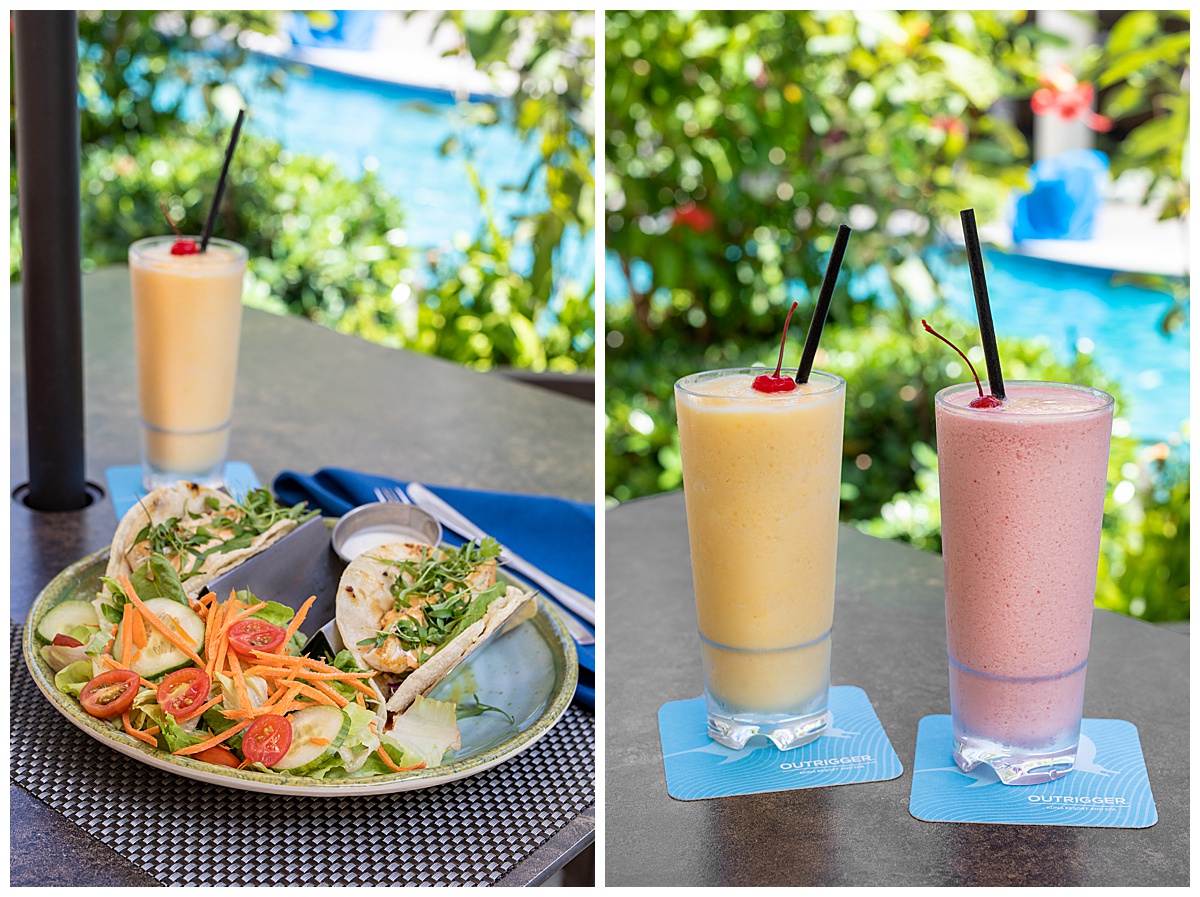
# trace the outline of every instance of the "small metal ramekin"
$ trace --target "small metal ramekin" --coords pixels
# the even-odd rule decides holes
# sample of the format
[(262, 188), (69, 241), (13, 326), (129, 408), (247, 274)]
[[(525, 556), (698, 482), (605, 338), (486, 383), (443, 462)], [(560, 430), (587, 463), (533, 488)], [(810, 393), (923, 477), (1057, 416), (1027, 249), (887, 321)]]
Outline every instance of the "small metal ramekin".
[(332, 533), (332, 546), (337, 554), (348, 563), (355, 558), (344, 549), (352, 536), (369, 531), (379, 531), (395, 537), (387, 541), (405, 542), (418, 542), (436, 547), (442, 539), (442, 527), (436, 518), (417, 506), (398, 502), (376, 502), (357, 507), (340, 518)]

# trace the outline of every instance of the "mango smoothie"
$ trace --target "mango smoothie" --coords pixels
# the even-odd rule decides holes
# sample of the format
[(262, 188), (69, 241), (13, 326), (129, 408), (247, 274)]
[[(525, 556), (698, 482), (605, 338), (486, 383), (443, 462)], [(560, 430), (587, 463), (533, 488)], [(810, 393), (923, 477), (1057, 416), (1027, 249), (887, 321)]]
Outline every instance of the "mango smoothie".
[(246, 249), (235, 243), (212, 238), (205, 253), (172, 255), (175, 236), (141, 240), (130, 246), (129, 257), (141, 428), (144, 485), (148, 488), (185, 478), (206, 484), (219, 483), (227, 449), (235, 389), (242, 303), (242, 284), (247, 258)]
[(843, 379), (814, 371), (808, 382), (789, 392), (761, 393), (751, 387), (758, 368), (696, 374), (679, 380), (675, 389), (695, 593), (711, 738), (738, 749), (754, 734), (767, 735), (781, 750), (816, 739), (830, 722), (827, 710), (845, 393)]
[(948, 387), (935, 398), (954, 755), (959, 766), (968, 771), (983, 762), (993, 767), (1006, 784), (1034, 784), (1060, 777), (1072, 769), (1079, 740), (1113, 413), (1113, 398), (1098, 390), (1065, 384), (1015, 381), (1006, 384), (1007, 397), (999, 407), (973, 410), (968, 403), (978, 394), (974, 385)]

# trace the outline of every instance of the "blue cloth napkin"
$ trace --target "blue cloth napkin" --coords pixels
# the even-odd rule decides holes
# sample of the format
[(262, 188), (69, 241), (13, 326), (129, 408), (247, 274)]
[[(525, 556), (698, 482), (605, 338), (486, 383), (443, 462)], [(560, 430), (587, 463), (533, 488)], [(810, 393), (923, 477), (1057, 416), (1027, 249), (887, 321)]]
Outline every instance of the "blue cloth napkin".
[[(477, 525), (548, 574), (594, 598), (595, 584), (595, 506), (553, 497), (463, 489), (424, 484)], [(337, 468), (324, 468), (311, 475), (287, 471), (279, 473), (272, 486), (277, 496), (288, 505), (303, 501), (331, 516), (340, 516), (357, 506), (378, 501), (375, 489), (387, 487), (406, 487), (408, 483), (381, 476)], [(595, 646), (576, 645), (581, 669), (575, 700), (594, 709)], [(446, 542), (457, 544), (462, 541), (446, 530)]]

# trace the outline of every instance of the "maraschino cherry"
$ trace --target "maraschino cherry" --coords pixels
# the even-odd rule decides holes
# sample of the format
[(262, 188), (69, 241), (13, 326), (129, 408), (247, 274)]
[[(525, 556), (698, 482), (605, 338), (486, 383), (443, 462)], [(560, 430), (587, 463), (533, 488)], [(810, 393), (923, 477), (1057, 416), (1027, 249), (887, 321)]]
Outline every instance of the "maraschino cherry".
[(799, 303), (794, 301), (785, 320), (778, 363), (774, 374), (765, 374), (757, 376), (753, 382), (752, 386), (754, 390), (767, 393), (772, 393), (792, 391), (796, 389), (796, 382), (790, 375), (781, 375), (782, 362), (786, 340), (786, 336), (791, 317)]
[(160, 206), (169, 225), (176, 234), (178, 238), (172, 245), (170, 253), (177, 256), (181, 255), (200, 254), (200, 248), (196, 241), (183, 237), (183, 236), (171, 218), (165, 203), (160, 200)]
[(926, 331), (944, 342), (956, 351), (968, 365), (976, 382), (980, 395), (969, 403), (969, 407), (976, 409), (999, 408), (1002, 404), (1001, 400), (992, 395), (985, 395), (979, 378), (972, 364), (964, 353), (949, 340), (934, 330), (923, 318), (921, 324)]

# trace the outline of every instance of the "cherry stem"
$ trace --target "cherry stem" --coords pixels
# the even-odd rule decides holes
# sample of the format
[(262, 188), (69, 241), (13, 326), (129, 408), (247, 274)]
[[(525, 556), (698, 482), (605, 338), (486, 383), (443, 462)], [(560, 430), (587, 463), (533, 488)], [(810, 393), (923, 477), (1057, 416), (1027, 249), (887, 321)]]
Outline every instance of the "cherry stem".
[(798, 306), (799, 302), (793, 302), (786, 318), (785, 322), (777, 366), (773, 376), (778, 379), (780, 376), (787, 332), (792, 315)]
[(926, 331), (944, 342), (957, 352), (968, 365), (976, 382), (980, 398), (984, 396), (980, 380), (972, 364), (966, 355), (948, 339), (935, 331), (923, 318), (921, 322)]
[(160, 207), (169, 225), (178, 237), (183, 238), (183, 236), (179, 229), (171, 217), (166, 204), (165, 201), (160, 198)]

